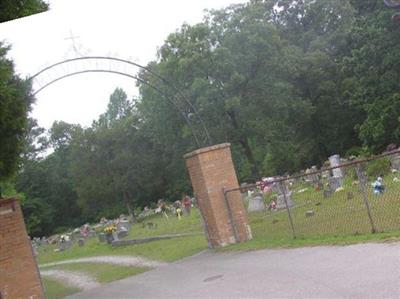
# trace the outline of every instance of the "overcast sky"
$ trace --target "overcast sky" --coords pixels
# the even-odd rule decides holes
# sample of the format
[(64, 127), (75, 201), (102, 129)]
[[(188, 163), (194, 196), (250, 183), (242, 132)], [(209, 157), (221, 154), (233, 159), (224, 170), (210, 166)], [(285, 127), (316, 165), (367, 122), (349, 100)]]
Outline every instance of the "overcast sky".
[[(35, 74), (44, 67), (68, 58), (72, 58), (79, 55), (106, 56), (113, 56), (134, 61), (144, 65), (155, 58), (157, 50), (163, 43), (168, 34), (174, 32), (184, 23), (195, 24), (202, 20), (205, 9), (218, 9), (236, 3), (242, 3), (246, 0), (121, 0), (50, 0), (50, 11), (24, 18), (0, 24), (0, 40), (12, 45), (9, 57), (13, 59), (18, 73), (23, 77)], [(102, 113), (105, 111), (109, 96), (116, 87), (122, 87), (130, 97), (137, 94), (134, 80), (125, 77), (111, 74), (90, 73), (73, 76), (59, 81), (37, 94), (37, 100), (33, 110), (33, 115), (42, 127), (49, 128), (55, 119), (87, 126)]]

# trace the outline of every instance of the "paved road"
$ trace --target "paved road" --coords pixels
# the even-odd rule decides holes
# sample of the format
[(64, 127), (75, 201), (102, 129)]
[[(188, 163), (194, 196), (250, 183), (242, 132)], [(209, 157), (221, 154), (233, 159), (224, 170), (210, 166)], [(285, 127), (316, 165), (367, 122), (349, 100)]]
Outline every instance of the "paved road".
[(154, 270), (77, 294), (70, 298), (105, 298), (109, 299), (126, 298), (380, 298), (400, 298), (400, 243), (388, 243), (376, 244), (371, 243), (342, 247), (318, 247), (291, 249), (266, 250), (232, 253), (216, 253), (206, 252), (194, 257), (158, 268)]

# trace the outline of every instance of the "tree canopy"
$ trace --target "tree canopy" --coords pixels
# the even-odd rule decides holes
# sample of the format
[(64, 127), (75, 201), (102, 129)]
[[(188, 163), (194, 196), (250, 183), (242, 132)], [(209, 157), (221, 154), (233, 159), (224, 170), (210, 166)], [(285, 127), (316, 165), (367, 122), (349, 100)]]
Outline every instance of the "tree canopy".
[(40, 13), (48, 10), (49, 6), (45, 1), (39, 0), (20, 0), (16, 1), (10, 0), (0, 0), (0, 22), (4, 22), (23, 17), (29, 16), (33, 14)]
[[(400, 26), (391, 20), (392, 11), (379, 0), (354, 1), (350, 0), (254, 0), (247, 3), (207, 12), (202, 22), (194, 25), (185, 24), (167, 37), (155, 60), (146, 66), (170, 81), (176, 88), (166, 85), (161, 89), (172, 98), (184, 96), (194, 104), (208, 128), (214, 143), (230, 142), (239, 181), (253, 181), (261, 177), (295, 172), (313, 165), (322, 165), (331, 154), (349, 155), (361, 150), (379, 154), (390, 143), (400, 144), (399, 55), (398, 50)], [(159, 86), (159, 82), (145, 70), (137, 75), (151, 84), (138, 83), (139, 96), (130, 100), (122, 89), (117, 88), (110, 97), (107, 110), (88, 128), (56, 121), (46, 138), (33, 144), (33, 139), (42, 131), (31, 122), (31, 132), (25, 140), (24, 164), (16, 180), (16, 191), (25, 194), (25, 208), (32, 232), (36, 234), (48, 233), (46, 226), (49, 220), (57, 227), (72, 226), (81, 221), (96, 220), (103, 216), (112, 216), (127, 210), (134, 216), (135, 210), (154, 203), (161, 197), (171, 201), (179, 199), (182, 193), (191, 190), (182, 155), (196, 148), (187, 123), (175, 107), (149, 85)], [(50, 145), (54, 151), (46, 157), (37, 154), (45, 145)], [(21, 97), (21, 101), (29, 102), (29, 97)], [(46, 210), (48, 214), (36, 212)]]
[[(22, 80), (15, 72), (13, 62), (6, 57), (9, 47), (5, 45), (0, 40), (0, 183), (8, 178), (16, 172), (18, 165), (18, 159), (23, 147), (24, 136), (27, 132), (28, 120), (27, 114), (34, 99), (31, 93), (31, 88), (29, 82)], [(48, 5), (40, 0), (24, 0), (18, 1), (0, 0), (0, 22), (3, 22), (37, 13), (42, 12), (48, 9)]]

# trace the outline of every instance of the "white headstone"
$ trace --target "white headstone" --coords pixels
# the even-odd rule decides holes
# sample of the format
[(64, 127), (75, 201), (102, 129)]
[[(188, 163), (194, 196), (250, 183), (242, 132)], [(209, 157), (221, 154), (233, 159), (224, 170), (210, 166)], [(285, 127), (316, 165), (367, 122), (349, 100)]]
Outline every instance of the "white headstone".
[[(335, 167), (340, 165), (340, 156), (336, 154), (337, 155), (332, 155), (329, 159), (331, 167)], [(338, 178), (339, 177), (343, 177), (342, 170), (340, 168), (336, 168), (332, 170), (333, 174), (333, 176)]]
[(260, 193), (256, 193), (249, 197), (248, 209), (248, 212), (265, 211), (265, 205), (262, 194)]

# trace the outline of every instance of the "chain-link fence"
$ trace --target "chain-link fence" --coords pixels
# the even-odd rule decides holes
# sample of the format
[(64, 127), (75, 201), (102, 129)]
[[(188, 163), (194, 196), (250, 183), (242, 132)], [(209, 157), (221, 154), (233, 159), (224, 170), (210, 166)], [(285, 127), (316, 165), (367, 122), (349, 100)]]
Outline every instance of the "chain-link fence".
[(231, 192), (240, 192), (247, 208), (252, 229), (255, 236), (265, 236), (269, 238), (306, 237), (353, 235), (400, 230), (400, 152), (396, 151), (376, 157), (343, 163), (337, 162), (338, 166), (318, 169), (314, 167), (309, 171), (298, 175), (283, 177), (265, 178), (256, 184), (244, 184), (238, 189), (225, 190), (225, 197), (228, 202)]

